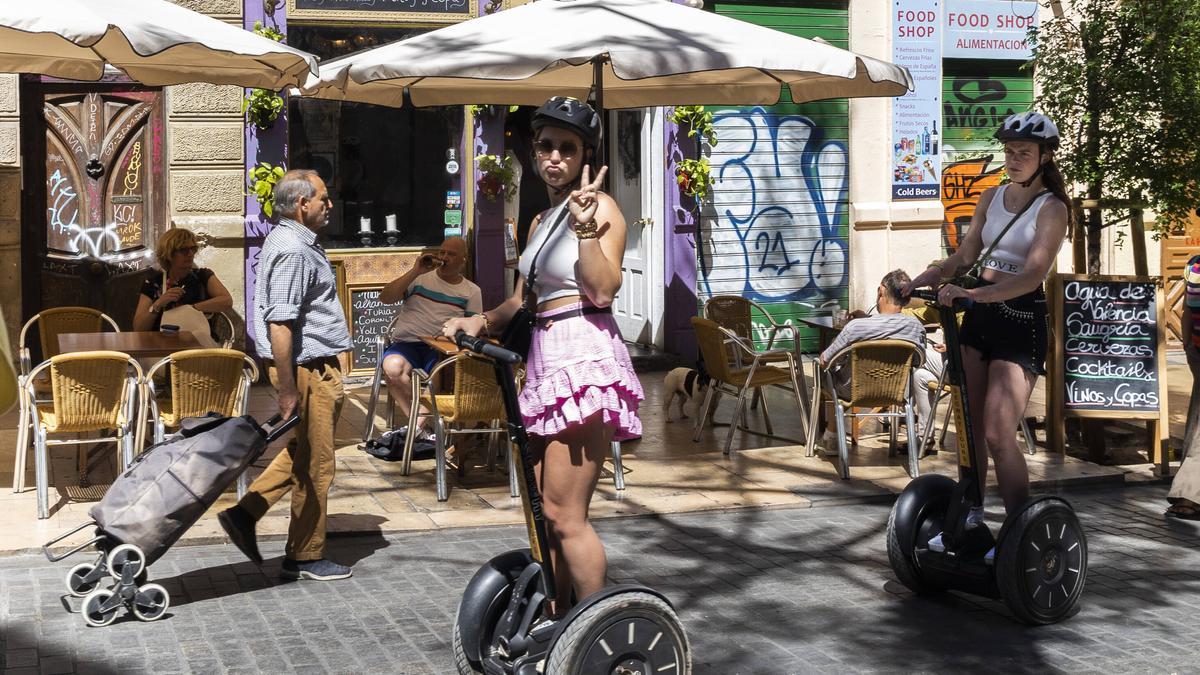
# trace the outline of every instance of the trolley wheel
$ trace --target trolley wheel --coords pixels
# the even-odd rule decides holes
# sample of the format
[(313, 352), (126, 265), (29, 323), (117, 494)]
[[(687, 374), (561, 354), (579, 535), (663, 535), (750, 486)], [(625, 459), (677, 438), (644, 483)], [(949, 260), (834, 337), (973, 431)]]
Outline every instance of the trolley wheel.
[(1065, 619), (1077, 603), (1085, 584), (1087, 569), (1087, 545), (1085, 535), (1075, 513), (1067, 503), (1054, 497), (1037, 501), (1020, 513), (998, 545), (995, 565), (997, 585), (1007, 606), (1020, 620), (1033, 625), (1049, 624)]
[(917, 594), (924, 594), (941, 591), (944, 587), (925, 577), (915, 557), (915, 550), (919, 542), (926, 542), (942, 530), (945, 517), (955, 485), (954, 481), (946, 476), (928, 474), (913, 480), (896, 501), (889, 516), (886, 539), (889, 562), (898, 580), (907, 588)]
[(137, 618), (143, 621), (154, 621), (164, 616), (170, 604), (169, 594), (165, 588), (157, 584), (147, 584), (138, 588), (131, 603), (131, 610)]
[(97, 627), (109, 625), (115, 620), (118, 612), (124, 604), (113, 599), (114, 593), (108, 589), (98, 589), (87, 595), (82, 604), (82, 612), (86, 623), (90, 626)]
[(132, 578), (139, 577), (145, 566), (145, 556), (140, 548), (131, 544), (122, 544), (112, 549), (108, 556), (108, 566), (113, 579), (121, 580), (126, 567), (132, 566)]
[(91, 563), (80, 563), (71, 568), (66, 575), (66, 585), (70, 595), (77, 597), (85, 597), (99, 586), (101, 575), (95, 574), (97, 566)]
[(551, 647), (545, 672), (577, 675), (631, 673), (663, 673), (669, 675), (687, 675), (691, 673), (691, 652), (686, 635), (675, 611), (662, 599), (649, 593), (633, 591), (614, 595), (599, 601), (572, 619)]

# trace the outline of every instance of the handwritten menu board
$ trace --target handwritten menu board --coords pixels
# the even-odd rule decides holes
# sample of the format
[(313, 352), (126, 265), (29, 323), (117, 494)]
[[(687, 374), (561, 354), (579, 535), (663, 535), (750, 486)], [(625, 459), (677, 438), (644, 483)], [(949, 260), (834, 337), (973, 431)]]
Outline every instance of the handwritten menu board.
[(1159, 287), (1154, 280), (1105, 277), (1090, 278), (1071, 276), (1062, 278), (1060, 295), (1061, 385), (1065, 412), (1103, 412), (1105, 417), (1146, 416), (1136, 413), (1158, 413), (1165, 402), (1162, 398), (1160, 363)]
[(450, 14), (470, 13), (470, 6), (468, 0), (295, 0), (295, 8), (303, 10), (339, 10), (385, 12), (410, 12)]
[(377, 350), (376, 337), (385, 332), (396, 311), (397, 306), (383, 303), (379, 300), (382, 284), (347, 284), (346, 289), (346, 312), (351, 336), (352, 348), (350, 368), (352, 374), (367, 373), (375, 369), (377, 358)]

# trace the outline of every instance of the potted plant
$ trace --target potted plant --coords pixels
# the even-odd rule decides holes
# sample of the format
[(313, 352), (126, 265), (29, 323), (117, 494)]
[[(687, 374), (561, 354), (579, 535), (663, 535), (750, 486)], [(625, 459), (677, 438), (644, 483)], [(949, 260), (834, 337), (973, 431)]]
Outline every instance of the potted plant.
[(708, 195), (712, 184), (709, 161), (704, 156), (697, 160), (690, 159), (681, 160), (676, 167), (676, 178), (681, 191), (695, 200), (697, 204), (704, 202)]
[(671, 120), (677, 124), (688, 127), (688, 136), (705, 140), (711, 146), (717, 146), (717, 138), (713, 122), (713, 115), (703, 106), (678, 106), (673, 109)]
[(258, 166), (251, 168), (248, 172), (248, 191), (255, 196), (256, 201), (260, 204), (263, 214), (268, 218), (273, 217), (273, 195), (274, 187), (286, 172), (284, 166), (275, 166), (262, 161)]
[(478, 186), (481, 193), (488, 201), (494, 201), (502, 195), (506, 202), (515, 195), (518, 187), (512, 165), (512, 158), (508, 156), (501, 157), (494, 155), (479, 155), (476, 161), (481, 174), (478, 180)]

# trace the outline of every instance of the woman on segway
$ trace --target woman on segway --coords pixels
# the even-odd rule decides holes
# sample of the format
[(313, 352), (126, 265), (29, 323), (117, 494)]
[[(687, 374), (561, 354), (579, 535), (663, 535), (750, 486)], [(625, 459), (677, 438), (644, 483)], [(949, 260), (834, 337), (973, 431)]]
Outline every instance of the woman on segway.
[(571, 589), (579, 601), (604, 587), (606, 578), (605, 547), (588, 521), (588, 508), (612, 441), (635, 438), (642, 434), (637, 408), (644, 395), (610, 308), (620, 286), (627, 225), (615, 201), (600, 190), (608, 167), (593, 173), (589, 165), (601, 140), (600, 116), (587, 104), (571, 98), (554, 97), (532, 115), (534, 164), (550, 195), (551, 208), (534, 219), (519, 267), (522, 276), (513, 295), (498, 306), (479, 315), (447, 321), (444, 332), (452, 337), (458, 329), (475, 336), (486, 330), (498, 334), (520, 310), (526, 295), (526, 280), (532, 277), (537, 319), (527, 357), (527, 374), (518, 402), (530, 442), (546, 520), (558, 598), (549, 618), (558, 619), (570, 608)]
[[(1066, 236), (1069, 218), (1069, 201), (1062, 176), (1053, 159), (1060, 140), (1057, 127), (1047, 116), (1031, 111), (1009, 116), (994, 136), (1004, 144), (1005, 167), (1010, 183), (984, 191), (976, 208), (967, 235), (958, 250), (946, 260), (935, 261), (903, 291), (942, 284), (937, 301), (948, 306), (961, 297), (975, 302), (966, 312), (960, 330), (961, 349), (971, 418), (979, 421), (974, 427), (976, 459), (985, 477), (989, 454), (994, 459), (999, 489), (1007, 512), (1014, 511), (1030, 497), (1028, 470), (1015, 433), (1038, 376), (1045, 374), (1048, 322), (1043, 283)], [(967, 516), (968, 524), (983, 523), (983, 507), (977, 506)], [(940, 550), (941, 534), (930, 539), (929, 549)], [(957, 276), (970, 268), (972, 273), (964, 277)]]

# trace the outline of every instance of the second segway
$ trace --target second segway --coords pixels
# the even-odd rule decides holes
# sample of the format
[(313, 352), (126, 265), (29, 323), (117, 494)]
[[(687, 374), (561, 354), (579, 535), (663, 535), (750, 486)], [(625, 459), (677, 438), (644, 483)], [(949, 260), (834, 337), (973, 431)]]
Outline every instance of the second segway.
[[(976, 461), (973, 430), (964, 378), (955, 309), (938, 305), (940, 319), (945, 335), (950, 400), (956, 423), (959, 480), (932, 474), (914, 479), (896, 500), (887, 525), (888, 558), (898, 579), (913, 592), (922, 593), (951, 589), (1002, 600), (1019, 619), (1030, 624), (1050, 624), (1068, 617), (1082, 593), (1087, 573), (1087, 544), (1085, 534), (1070, 504), (1057, 496), (1034, 496), (1009, 514), (995, 538), (985, 524), (966, 525), (969, 509), (983, 504), (984, 469)], [(914, 297), (936, 302), (936, 290), (914, 291)], [(932, 550), (927, 542), (941, 532), (944, 551)], [(995, 546), (993, 559), (986, 554)]]
[(627, 675), (644, 674), (685, 675), (691, 672), (690, 648), (680, 620), (666, 597), (647, 587), (630, 584), (612, 585), (581, 600), (559, 620), (549, 620), (547, 612), (551, 600), (570, 589), (556, 589), (544, 517), (526, 432), (517, 404), (517, 394), (512, 367), (522, 361), (520, 355), (459, 331), (454, 341), (461, 347), (492, 359), (503, 399), (520, 484), (530, 548), (513, 550), (496, 556), (479, 569), (468, 584), (459, 607), (452, 638), (455, 661), (460, 674), (532, 675), (539, 673), (570, 675)]

